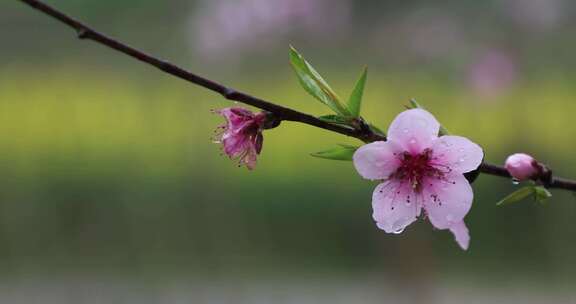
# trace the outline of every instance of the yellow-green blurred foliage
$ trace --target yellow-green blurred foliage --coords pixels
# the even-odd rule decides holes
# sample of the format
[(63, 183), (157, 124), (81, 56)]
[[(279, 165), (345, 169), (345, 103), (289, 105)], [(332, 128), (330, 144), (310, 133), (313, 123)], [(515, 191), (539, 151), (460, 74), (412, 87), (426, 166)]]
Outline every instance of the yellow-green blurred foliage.
[[(266, 131), (263, 151), (255, 171), (249, 171), (223, 156), (210, 138), (222, 119), (209, 110), (233, 105), (217, 95), (169, 76), (95, 44), (75, 41), (70, 32), (25, 7), (9, 4), (3, 16), (3, 41), (11, 41), (0, 47), (0, 264), (8, 280), (28, 274), (107, 273), (155, 277), (169, 272), (204, 278), (346, 275), (351, 279), (373, 275), (409, 283), (428, 277), (498, 286), (507, 282), (518, 287), (526, 282), (539, 286), (572, 286), (575, 270), (576, 197), (558, 190), (545, 207), (530, 201), (499, 209), (494, 204), (516, 187), (504, 179), (483, 175), (474, 183), (475, 201), (468, 219), (472, 237), (470, 250), (462, 253), (447, 231), (434, 231), (424, 219), (399, 236), (385, 234), (372, 223), (370, 201), (374, 183), (360, 179), (350, 163), (321, 160), (308, 155), (337, 143), (360, 144), (352, 139), (297, 123), (283, 122), (278, 128)], [(528, 33), (509, 24), (499, 28), (489, 21), (468, 28), (473, 41), (463, 42), (456, 53), (418, 55), (404, 42), (418, 28), (401, 20), (426, 4), (402, 5), (384, 18), (369, 11), (388, 11), (389, 2), (345, 6), (359, 15), (350, 24), (303, 38), (307, 29), (284, 36), (267, 36), (255, 42), (246, 38), (263, 34), (254, 33), (241, 37), (249, 43), (222, 47), (221, 53), (194, 49), (199, 8), (210, 2), (176, 2), (135, 1), (139, 8), (123, 7), (107, 18), (118, 2), (85, 1), (86, 7), (70, 1), (51, 1), (126, 40), (240, 90), (318, 116), (329, 111), (301, 90), (287, 63), (287, 45), (294, 42), (343, 97), (348, 94), (363, 63), (371, 66), (364, 98), (363, 117), (384, 129), (413, 97), (433, 113), (452, 133), (467, 136), (484, 147), (487, 162), (500, 163), (512, 152), (528, 152), (549, 165), (559, 175), (576, 178), (575, 75), (570, 71), (572, 46), (567, 25), (555, 31)], [(466, 65), (488, 44), (508, 51), (516, 66), (513, 77), (490, 84), (505, 87), (486, 94), (471, 87)], [(471, 17), (475, 14), (462, 4), (450, 4), (456, 9), (431, 20), (456, 22), (448, 30), (459, 29), (455, 11)], [(561, 46), (555, 54), (543, 45)], [(499, 13), (491, 12), (491, 20), (500, 20)], [(498, 69), (487, 77), (500, 75)]]

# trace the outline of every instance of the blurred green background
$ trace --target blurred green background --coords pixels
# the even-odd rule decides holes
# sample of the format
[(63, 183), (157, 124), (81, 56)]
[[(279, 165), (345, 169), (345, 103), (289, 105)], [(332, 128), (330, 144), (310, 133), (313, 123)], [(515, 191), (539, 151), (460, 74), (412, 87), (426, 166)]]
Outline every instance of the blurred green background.
[[(529, 201), (501, 209), (494, 204), (516, 187), (506, 180), (483, 175), (474, 183), (475, 200), (467, 221), (473, 238), (468, 252), (461, 251), (447, 231), (433, 231), (427, 221), (420, 221), (398, 236), (379, 231), (372, 222), (370, 200), (374, 184), (361, 179), (349, 163), (314, 159), (308, 154), (338, 143), (357, 143), (351, 139), (303, 125), (287, 123), (265, 133), (264, 149), (256, 170), (251, 172), (222, 156), (209, 137), (222, 120), (209, 110), (231, 105), (222, 98), (96, 44), (78, 41), (71, 30), (15, 0), (0, 2), (0, 296), (1, 303), (487, 303), (576, 303), (574, 288), (576, 269), (576, 197), (559, 190), (545, 207)], [(53, 0), (49, 3), (130, 44), (233, 87), (318, 116), (329, 111), (301, 90), (288, 64), (288, 44), (296, 46), (344, 97), (349, 93), (363, 65), (370, 66), (363, 116), (384, 129), (411, 97), (427, 107), (451, 132), (465, 135), (484, 146), (488, 162), (501, 163), (509, 153), (525, 151), (546, 162), (559, 176), (576, 177), (574, 114), (576, 110), (575, 62), (576, 4), (566, 0), (447, 1), (439, 3), (426, 1), (268, 0), (129, 0)]]

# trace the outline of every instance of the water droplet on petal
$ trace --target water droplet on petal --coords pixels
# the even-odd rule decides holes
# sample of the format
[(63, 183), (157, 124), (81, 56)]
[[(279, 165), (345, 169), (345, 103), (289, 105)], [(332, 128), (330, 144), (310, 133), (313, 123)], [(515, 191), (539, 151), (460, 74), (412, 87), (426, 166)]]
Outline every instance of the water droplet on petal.
[(453, 215), (449, 214), (447, 216), (446, 214), (446, 219), (448, 222), (452, 222), (454, 219)]
[(413, 145), (416, 144), (416, 139), (415, 138), (411, 138), (409, 142), (409, 143)]
[(405, 128), (401, 131), (406, 134), (407, 133), (409, 132), (409, 129), (407, 128)]
[(465, 152), (465, 149), (464, 148), (460, 148), (459, 151), (461, 153)]
[(405, 223), (407, 222), (408, 218), (401, 218), (394, 222), (394, 223), (392, 226), (392, 233), (394, 234), (398, 234), (402, 233), (405, 229), (406, 227)]

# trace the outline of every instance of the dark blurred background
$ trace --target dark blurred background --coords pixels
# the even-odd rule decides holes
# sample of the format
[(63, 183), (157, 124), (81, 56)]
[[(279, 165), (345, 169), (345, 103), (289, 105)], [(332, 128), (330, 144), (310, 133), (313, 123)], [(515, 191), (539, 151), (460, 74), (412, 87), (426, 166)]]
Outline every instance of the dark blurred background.
[[(314, 159), (308, 154), (338, 143), (357, 143), (348, 138), (291, 122), (265, 133), (264, 151), (253, 173), (219, 155), (219, 147), (210, 141), (213, 129), (223, 121), (208, 110), (231, 105), (217, 95), (174, 78), (99, 45), (76, 40), (73, 31), (17, 1), (0, 2), (0, 266), (0, 303), (557, 303), (576, 303), (576, 242), (576, 197), (558, 190), (545, 207), (529, 201), (498, 209), (494, 203), (517, 187), (503, 179), (482, 175), (475, 184), (475, 202), (467, 219), (472, 238), (470, 249), (463, 253), (447, 231), (435, 231), (423, 220), (398, 236), (379, 231), (372, 222), (370, 200), (374, 184), (360, 179), (350, 163)], [(225, 84), (300, 110), (319, 115), (329, 111), (301, 90), (288, 64), (288, 44), (296, 46), (344, 97), (349, 93), (363, 65), (371, 67), (364, 102), (364, 116), (383, 129), (413, 96), (454, 133), (465, 135), (484, 146), (488, 162), (502, 163), (508, 153), (527, 151), (548, 164), (561, 176), (576, 177), (574, 112), (576, 92), (576, 3), (566, 0), (437, 1), (255, 0), (53, 0), (49, 3), (126, 42)]]

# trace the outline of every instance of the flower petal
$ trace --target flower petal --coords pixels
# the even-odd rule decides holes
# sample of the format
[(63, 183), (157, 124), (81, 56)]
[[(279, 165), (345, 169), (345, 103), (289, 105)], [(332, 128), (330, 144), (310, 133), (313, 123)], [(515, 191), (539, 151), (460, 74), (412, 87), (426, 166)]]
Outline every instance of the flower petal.
[(229, 157), (234, 158), (240, 155), (246, 150), (247, 146), (247, 141), (246, 137), (242, 134), (237, 135), (230, 132), (226, 132), (222, 138), (222, 142), (224, 151)]
[(388, 233), (400, 233), (420, 215), (422, 205), (417, 198), (409, 185), (394, 181), (387, 181), (377, 186), (373, 194), (372, 204), (373, 208), (373, 218), (377, 223), (378, 227)]
[(245, 151), (245, 154), (241, 156), (240, 162), (245, 164), (246, 166), (249, 170), (253, 170), (255, 168), (257, 161), (257, 154), (255, 150), (251, 148), (250, 148)]
[(465, 173), (477, 169), (481, 163), (484, 155), (481, 147), (464, 137), (458, 136), (442, 136), (435, 140), (432, 146), (432, 161), (440, 168), (445, 170), (449, 168), (449, 171), (453, 173)]
[(249, 110), (243, 108), (237, 107), (227, 107), (229, 108), (225, 108), (215, 111), (218, 113), (225, 117), (225, 118), (233, 123), (236, 123), (244, 120), (253, 118), (254, 114)]
[(422, 152), (425, 149), (431, 147), (432, 143), (438, 136), (440, 125), (436, 119), (427, 111), (420, 109), (411, 109), (403, 112), (398, 115), (391, 124), (388, 130), (388, 140), (394, 142), (399, 145), (405, 150), (414, 154)]
[(463, 175), (457, 174), (447, 176), (443, 179), (428, 179), (424, 185), (423, 195), (426, 200), (423, 207), (426, 211), (430, 221), (435, 228), (442, 229), (446, 229), (463, 220), (463, 219), (470, 209), (473, 199), (473, 192), (470, 185)]
[(467, 250), (469, 246), (470, 238), (469, 231), (464, 221), (459, 221), (461, 222), (456, 223), (449, 228), (452, 233), (454, 236), (456, 241), (463, 250)]
[(394, 154), (399, 149), (392, 143), (388, 142), (378, 141), (362, 146), (354, 153), (353, 158), (354, 165), (359, 174), (364, 178), (372, 180), (385, 179), (399, 167), (400, 161)]
[(255, 115), (250, 111), (246, 109), (237, 107), (230, 107), (226, 108), (215, 111), (223, 116), (227, 122), (227, 131), (234, 133), (240, 133), (244, 129), (252, 124), (254, 120)]

